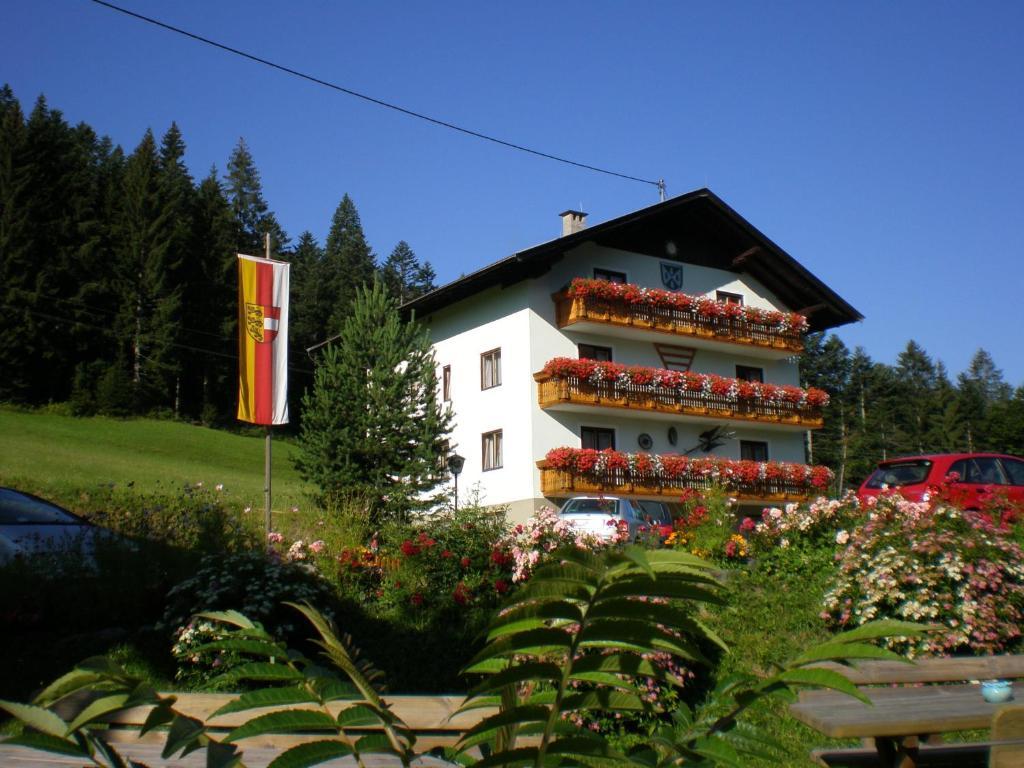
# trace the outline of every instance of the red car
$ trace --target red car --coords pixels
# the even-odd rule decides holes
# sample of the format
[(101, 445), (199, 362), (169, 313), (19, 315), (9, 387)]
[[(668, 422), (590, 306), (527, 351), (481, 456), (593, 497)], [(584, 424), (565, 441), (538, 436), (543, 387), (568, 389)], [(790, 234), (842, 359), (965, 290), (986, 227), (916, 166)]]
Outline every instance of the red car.
[(954, 486), (967, 509), (980, 508), (992, 494), (1002, 492), (1013, 502), (1024, 504), (1024, 459), (1008, 455), (984, 453), (960, 453), (902, 457), (881, 462), (859, 489), (858, 496), (863, 500), (887, 491), (898, 491), (905, 498), (912, 501), (921, 501), (930, 487), (946, 482)]

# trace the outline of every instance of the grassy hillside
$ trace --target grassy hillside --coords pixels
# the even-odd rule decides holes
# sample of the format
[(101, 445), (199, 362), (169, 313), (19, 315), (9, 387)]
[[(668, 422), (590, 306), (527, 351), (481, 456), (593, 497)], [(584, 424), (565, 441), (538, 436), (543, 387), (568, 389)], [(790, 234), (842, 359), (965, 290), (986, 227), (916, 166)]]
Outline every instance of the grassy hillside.
[[(124, 421), (100, 417), (76, 418), (43, 411), (26, 411), (0, 407), (0, 483), (68, 502), (80, 492), (105, 484), (126, 485), (133, 482), (136, 489), (145, 492), (201, 482), (208, 488), (221, 483), (232, 500), (258, 507), (263, 506), (264, 439), (259, 436), (244, 436), (176, 422), (141, 419)], [(308, 487), (298, 476), (292, 465), (294, 446), (277, 439), (273, 444), (273, 509), (282, 511), (294, 505), (308, 505)]]

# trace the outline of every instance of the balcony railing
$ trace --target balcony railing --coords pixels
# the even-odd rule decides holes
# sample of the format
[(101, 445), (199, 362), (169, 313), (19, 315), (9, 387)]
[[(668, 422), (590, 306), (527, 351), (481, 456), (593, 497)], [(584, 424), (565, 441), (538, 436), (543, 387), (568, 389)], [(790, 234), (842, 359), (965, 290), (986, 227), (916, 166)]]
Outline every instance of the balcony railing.
[(765, 384), (709, 375), (621, 365), (588, 360), (558, 358), (551, 361), (533, 377), (538, 383), (538, 402), (541, 408), (555, 408), (561, 404), (630, 409), (674, 415), (796, 426), (806, 429), (820, 428), (823, 424), (822, 408), (828, 401), (828, 395), (821, 390)]
[(739, 461), (709, 457), (692, 459), (678, 455), (627, 454), (613, 451), (588, 451), (584, 449), (560, 448), (550, 451), (546, 459), (536, 462), (541, 474), (541, 486), (543, 495), (557, 497), (585, 493), (639, 496), (677, 497), (693, 490), (706, 490), (718, 486), (725, 487), (736, 499), (763, 502), (781, 502), (805, 500), (826, 490), (832, 479), (832, 473), (825, 467), (778, 462)]
[(621, 327), (646, 329), (703, 340), (738, 344), (798, 354), (803, 351), (803, 333), (807, 330), (806, 318), (798, 314), (764, 310), (716, 301), (708, 297), (689, 296), (672, 292), (627, 285), (622, 288), (592, 288), (593, 284), (606, 282), (576, 279), (568, 290), (553, 296), (556, 306), (556, 321), (560, 328), (586, 321), (601, 323)]

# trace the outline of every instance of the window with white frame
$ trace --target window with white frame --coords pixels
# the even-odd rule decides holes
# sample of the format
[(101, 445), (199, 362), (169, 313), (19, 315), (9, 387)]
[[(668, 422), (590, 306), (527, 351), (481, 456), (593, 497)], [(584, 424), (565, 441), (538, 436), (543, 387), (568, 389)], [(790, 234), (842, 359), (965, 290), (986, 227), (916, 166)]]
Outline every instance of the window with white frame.
[(501, 385), (501, 350), (498, 348), (481, 354), (481, 390), (496, 387)]
[(502, 454), (503, 434), (503, 430), (496, 430), (482, 434), (482, 469), (485, 471), (502, 468)]

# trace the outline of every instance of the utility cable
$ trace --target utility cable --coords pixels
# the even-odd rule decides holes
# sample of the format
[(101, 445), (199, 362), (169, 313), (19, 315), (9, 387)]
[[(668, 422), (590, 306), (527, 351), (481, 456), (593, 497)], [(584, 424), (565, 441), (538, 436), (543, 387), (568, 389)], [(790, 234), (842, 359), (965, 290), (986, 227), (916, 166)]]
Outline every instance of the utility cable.
[(423, 121), (512, 149), (554, 161), (603, 174), (650, 185), (657, 187), (663, 200), (665, 192), (665, 180), (650, 180), (606, 169), (537, 150), (454, 124), (368, 95), (274, 62), (161, 21), (102, 0), (89, 0), (96, 4), (222, 50), (308, 81)]

